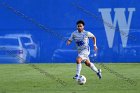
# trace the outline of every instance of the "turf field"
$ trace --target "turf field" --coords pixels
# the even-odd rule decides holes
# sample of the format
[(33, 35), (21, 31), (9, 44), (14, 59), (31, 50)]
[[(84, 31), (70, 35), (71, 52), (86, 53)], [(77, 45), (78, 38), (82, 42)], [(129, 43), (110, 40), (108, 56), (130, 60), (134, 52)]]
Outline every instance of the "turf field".
[(75, 70), (76, 64), (34, 64), (36, 65), (30, 64), (1, 64), (0, 67), (0, 93), (140, 93), (140, 64), (136, 63), (137, 64), (106, 64), (102, 65), (98, 64), (94, 64), (99, 68), (102, 68), (102, 73), (103, 77), (101, 81), (98, 79), (95, 73), (83, 64), (83, 68), (81, 74), (85, 75), (87, 79), (87, 83), (84, 85), (78, 85), (76, 81), (72, 79), (73, 75), (75, 75)]

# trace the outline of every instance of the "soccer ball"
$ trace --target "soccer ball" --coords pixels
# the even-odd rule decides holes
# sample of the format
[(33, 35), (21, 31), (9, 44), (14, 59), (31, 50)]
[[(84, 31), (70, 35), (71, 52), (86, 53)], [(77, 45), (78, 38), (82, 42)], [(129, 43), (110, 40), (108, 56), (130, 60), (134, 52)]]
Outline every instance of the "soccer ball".
[(83, 75), (81, 75), (78, 79), (78, 84), (81, 85), (85, 84), (86, 82), (86, 77)]

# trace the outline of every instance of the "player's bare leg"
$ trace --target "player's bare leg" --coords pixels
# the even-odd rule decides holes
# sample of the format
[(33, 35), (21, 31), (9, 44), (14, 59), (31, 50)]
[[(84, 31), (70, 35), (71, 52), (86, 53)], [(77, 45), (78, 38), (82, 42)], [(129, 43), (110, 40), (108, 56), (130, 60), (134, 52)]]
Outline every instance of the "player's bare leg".
[(97, 75), (99, 78), (100, 80), (102, 78), (101, 71), (101, 69), (97, 69), (93, 63), (92, 63), (88, 60), (85, 61), (86, 66), (90, 67), (91, 69), (97, 73)]
[(81, 73), (82, 66), (81, 61), (82, 63), (82, 58), (81, 57), (77, 57), (76, 61), (77, 65), (76, 70), (76, 75), (72, 78), (74, 79), (78, 79), (79, 75), (80, 77), (80, 71)]

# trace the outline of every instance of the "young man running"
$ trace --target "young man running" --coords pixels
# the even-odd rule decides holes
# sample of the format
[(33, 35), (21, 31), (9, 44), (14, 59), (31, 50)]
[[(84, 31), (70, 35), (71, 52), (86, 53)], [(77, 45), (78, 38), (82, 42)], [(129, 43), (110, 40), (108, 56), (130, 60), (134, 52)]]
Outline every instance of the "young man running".
[(78, 57), (76, 59), (77, 66), (76, 70), (76, 74), (73, 78), (73, 79), (77, 79), (79, 78), (82, 67), (82, 64), (80, 63), (85, 62), (86, 66), (90, 67), (95, 73), (96, 71), (96, 73), (100, 80), (102, 78), (101, 71), (101, 69), (97, 69), (93, 63), (91, 63), (89, 57), (88, 57), (90, 53), (89, 40), (89, 38), (92, 38), (94, 45), (94, 50), (97, 51), (96, 41), (96, 37), (90, 32), (84, 30), (84, 25), (85, 25), (84, 21), (80, 20), (76, 22), (77, 26), (77, 30), (73, 32), (67, 42), (67, 45), (70, 45), (73, 40), (75, 41), (78, 52)]

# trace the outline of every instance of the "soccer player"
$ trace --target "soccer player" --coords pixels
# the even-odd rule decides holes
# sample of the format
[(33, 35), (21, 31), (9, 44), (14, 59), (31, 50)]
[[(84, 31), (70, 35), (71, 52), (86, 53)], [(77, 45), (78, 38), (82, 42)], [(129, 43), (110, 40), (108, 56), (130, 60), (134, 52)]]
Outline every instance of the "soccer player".
[(77, 79), (79, 78), (82, 67), (82, 64), (80, 63), (85, 62), (86, 66), (90, 67), (93, 71), (97, 73), (97, 75), (99, 78), (100, 79), (102, 78), (101, 71), (101, 69), (97, 69), (93, 63), (91, 63), (89, 57), (88, 57), (90, 53), (89, 40), (89, 38), (92, 38), (94, 45), (94, 50), (97, 51), (96, 40), (96, 38), (91, 32), (87, 31), (84, 30), (84, 26), (85, 24), (83, 20), (78, 20), (76, 24), (77, 24), (77, 30), (72, 33), (66, 44), (69, 45), (70, 45), (73, 40), (75, 41), (78, 52), (78, 57), (76, 59), (77, 66), (76, 70), (76, 74), (73, 78), (73, 79)]

